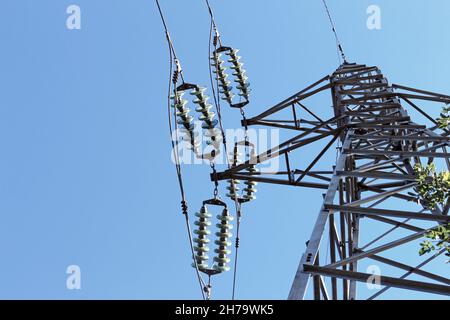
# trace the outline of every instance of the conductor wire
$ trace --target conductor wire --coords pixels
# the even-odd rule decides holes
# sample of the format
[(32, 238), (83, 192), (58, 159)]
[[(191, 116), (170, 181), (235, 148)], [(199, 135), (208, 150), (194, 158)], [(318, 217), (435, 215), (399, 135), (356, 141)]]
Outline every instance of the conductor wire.
[(211, 21), (215, 34), (216, 37), (220, 46), (222, 46), (222, 45), (219, 32), (216, 24), (213, 11), (211, 6), (209, 2), (209, 0), (205, 0), (207, 5), (208, 9), (211, 19)]
[(347, 61), (341, 42), (340, 42), (338, 34), (336, 30), (335, 25), (328, 6), (326, 0), (322, 0), (324, 6), (330, 22), (332, 29), (332, 31), (334, 35), (336, 40), (336, 44), (339, 51), (343, 60), (344, 60), (344, 63), (347, 63)]
[[(210, 79), (215, 105), (217, 111), (220, 129), (221, 129), (223, 137), (223, 143), (225, 156), (228, 168), (230, 169), (231, 165), (228, 156), (227, 146), (224, 128), (223, 127), (221, 112), (219, 82), (216, 76), (216, 82), (214, 85), (213, 75), (211, 65), (209, 62), (209, 67)], [(232, 300), (235, 299), (238, 258), (238, 253), (240, 241), (239, 233), (242, 213), (241, 210), (241, 205), (238, 200), (238, 197), (234, 197), (234, 203), (237, 216), (237, 223), (235, 249), (235, 255), (233, 273)], [(215, 20), (213, 11), (211, 6), (209, 0), (205, 0), (207, 5), (211, 20), (209, 41), (209, 45), (208, 62), (211, 51), (211, 45), (214, 45), (214, 49), (217, 50), (217, 44), (222, 45), (220, 35)], [(233, 181), (232, 183), (233, 188), (235, 187)], [(213, 37), (213, 31), (214, 33), (214, 40)]]
[[(165, 18), (160, 5), (159, 0), (155, 0), (157, 5), (158, 9), (163, 25), (165, 32), (166, 38), (168, 42), (169, 45), (169, 49), (171, 53), (171, 61), (174, 60), (178, 67), (179, 65), (179, 60), (176, 54), (171, 38), (167, 25)], [(180, 70), (180, 74), (183, 84), (184, 82), (184, 76), (183, 78), (182, 70)]]
[[(203, 300), (206, 300), (204, 289), (206, 285), (200, 274), (195, 256), (190, 225), (187, 205), (182, 174), (178, 151), (178, 131), (175, 129), (175, 142), (173, 138), (174, 134), (172, 123), (171, 105), (172, 83), (174, 86), (174, 94), (175, 92), (174, 101), (175, 101), (177, 95), (176, 88), (176, 84), (172, 75), (174, 62), (178, 65), (178, 60), (176, 57), (175, 51), (167, 27), (160, 5), (158, 0), (155, 0), (164, 26), (169, 49), (169, 60), (170, 58), (168, 93), (168, 122), (173, 153), (175, 160), (175, 164), (181, 197), (182, 210), (185, 217), (186, 226), (192, 257), (194, 264), (202, 295)], [(174, 122), (176, 127), (176, 108), (174, 108)], [(184, 79), (182, 79), (183, 83)]]

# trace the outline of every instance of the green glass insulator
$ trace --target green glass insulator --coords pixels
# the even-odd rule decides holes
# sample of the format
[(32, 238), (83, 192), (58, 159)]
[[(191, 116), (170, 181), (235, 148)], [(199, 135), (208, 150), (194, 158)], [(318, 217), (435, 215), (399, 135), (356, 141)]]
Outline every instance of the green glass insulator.
[(231, 50), (226, 52), (225, 54), (232, 57), (236, 57), (238, 52), (239, 52), (239, 49), (233, 49)]
[(241, 58), (241, 56), (237, 55), (232, 55), (234, 56), (230, 56), (230, 59), (226, 60), (230, 63), (234, 64), (239, 63), (239, 61)]
[(213, 73), (218, 75), (219, 78), (222, 74), (224, 74), (225, 73), (227, 68), (223, 67), (219, 67), (219, 68), (212, 70)]
[(210, 56), (211, 61), (212, 60), (221, 60), (222, 54), (220, 53), (216, 53)]
[(231, 250), (227, 249), (215, 249), (214, 252), (218, 254), (229, 254), (227, 255), (231, 254)]
[[(227, 230), (230, 230), (234, 227), (230, 224), (226, 224), (218, 223), (217, 225), (216, 223), (216, 227), (221, 230), (221, 233), (227, 233)], [(231, 237), (231, 233), (230, 236), (227, 237)]]
[(218, 215), (217, 218), (221, 223), (215, 224), (219, 231), (215, 233), (218, 238), (214, 243), (219, 246), (213, 251), (217, 254), (216, 255), (213, 260), (214, 260), (215, 264), (213, 268), (220, 272), (228, 271), (230, 269), (227, 265), (231, 260), (226, 256), (232, 253), (227, 247), (231, 246), (231, 242), (227, 241), (233, 236), (228, 230), (232, 229), (232, 225), (227, 222), (233, 221), (233, 217), (229, 214), (229, 211), (225, 208), (222, 212), (222, 214)]
[(223, 257), (214, 257), (214, 261), (219, 263), (222, 264), (226, 264), (230, 262), (231, 260), (229, 258)]
[(203, 226), (201, 227), (207, 226), (211, 226), (211, 222), (207, 220), (201, 221), (198, 220), (193, 223), (197, 226)]
[(194, 233), (198, 235), (202, 235), (205, 236), (210, 235), (211, 232), (209, 230), (203, 229), (196, 229), (198, 230), (194, 230)]
[(209, 252), (209, 248), (206, 246), (194, 246), (194, 250), (198, 252), (205, 252), (203, 253)]
[[(193, 232), (198, 236), (192, 240), (196, 244), (194, 247), (195, 254), (195, 258), (197, 265), (200, 270), (205, 270), (208, 268), (207, 261), (210, 259), (206, 253), (210, 251), (208, 245), (210, 241), (208, 238), (211, 232), (207, 228), (212, 224), (209, 220), (212, 216), (207, 210), (206, 206), (202, 206), (199, 212), (195, 214), (197, 216), (198, 220), (194, 223), (198, 228)], [(194, 268), (196, 264), (192, 264)]]
[(177, 109), (182, 110), (188, 103), (188, 101), (184, 99), (180, 99), (177, 103), (172, 104), (172, 107), (176, 107)]
[(226, 82), (220, 85), (221, 88), (220, 93), (225, 94), (230, 93), (230, 91), (231, 91), (233, 87), (229, 85), (232, 83), (229, 81)]
[(228, 78), (228, 74), (226, 72), (226, 68), (221, 68), (223, 69), (220, 69), (216, 76), (217, 80), (218, 80), (222, 81), (227, 79)]
[(178, 111), (177, 110), (176, 115), (180, 117), (183, 116), (187, 116), (190, 112), (191, 110), (188, 108), (183, 108), (181, 109), (177, 109)]
[(212, 216), (207, 210), (205, 206), (202, 206), (202, 207), (199, 212), (198, 211), (195, 215), (198, 217), (204, 218), (208, 218), (208, 219), (212, 217)]
[(198, 260), (196, 261), (205, 261), (209, 260), (209, 256), (205, 254), (200, 255), (200, 254), (196, 255), (195, 254), (195, 258)]
[(206, 112), (205, 112), (201, 115), (200, 115), (198, 119), (204, 121), (212, 121), (215, 116), (215, 113), (210, 111)]
[(240, 84), (235, 87), (238, 89), (243, 91), (245, 90), (249, 90), (247, 89), (251, 86), (250, 85), (249, 83), (244, 83), (246, 84)]
[(220, 97), (222, 98), (221, 99), (226, 101), (231, 104), (232, 102), (232, 98), (233, 100), (234, 95), (224, 95)]
[(232, 245), (232, 243), (226, 239), (224, 240), (219, 239), (215, 241), (215, 244), (219, 246), (228, 247)]
[(183, 117), (177, 120), (177, 123), (180, 124), (184, 125), (185, 124), (189, 124), (193, 121), (193, 117), (191, 116), (186, 116), (184, 117)]
[(221, 214), (223, 215), (217, 215), (217, 219), (218, 219), (223, 222), (233, 221), (234, 219), (234, 217), (228, 214), (229, 215), (225, 215)]
[(228, 266), (223, 266), (215, 265), (214, 268), (216, 271), (221, 272), (226, 272), (230, 271), (230, 267)]
[(217, 57), (211, 57), (212, 63), (211, 61), (211, 66), (220, 66), (224, 64), (226, 62), (219, 56)]
[[(258, 183), (252, 180), (247, 180), (249, 181), (245, 181), (246, 188), (242, 189), (244, 193), (243, 198), (249, 201), (256, 199), (255, 192), (256, 194), (257, 190), (255, 187)], [(250, 173), (254, 174), (258, 172), (258, 171), (255, 166), (256, 165), (252, 165), (246, 170)], [(250, 156), (252, 159), (256, 157), (256, 154), (253, 150)]]
[(207, 238), (194, 238), (193, 242), (194, 241), (196, 243), (205, 245), (206, 244), (210, 243), (210, 240)]
[[(240, 180), (236, 180), (234, 179), (232, 180), (226, 180), (229, 182), (229, 186), (227, 186), (228, 191), (229, 190), (233, 190), (233, 189), (238, 191), (239, 190), (239, 185), (241, 181)], [(234, 184), (234, 189), (233, 187)], [(232, 183), (233, 181), (233, 185)]]
[(184, 96), (185, 92), (183, 91), (177, 91), (175, 96), (175, 94), (170, 95), (170, 99), (173, 100), (175, 100), (175, 98), (180, 99)]
[(234, 194), (240, 190), (240, 189), (236, 184), (235, 182), (233, 187), (231, 184), (225, 188), (230, 191), (230, 194)]
[(215, 235), (221, 238), (227, 239), (225, 238), (230, 238), (232, 237), (232, 233), (224, 231), (225, 232), (216, 232)]
[(209, 100), (209, 97), (207, 96), (202, 95), (202, 96), (199, 97), (201, 98), (194, 99), (193, 102), (194, 104), (205, 105), (206, 105), (208, 100)]
[[(205, 264), (198, 263), (198, 260), (197, 262), (197, 266), (199, 270), (207, 270), (208, 268), (209, 267)], [(192, 262), (192, 267), (194, 267), (195, 269), (195, 264), (193, 263)]]
[(209, 130), (213, 129), (217, 126), (218, 122), (218, 120), (214, 119), (215, 120), (210, 119), (212, 120), (205, 120), (203, 124), (202, 123), (202, 128), (205, 129)]
[(232, 66), (230, 66), (230, 69), (237, 70), (235, 71), (240, 70), (241, 70), (242, 66), (243, 68), (244, 63), (238, 62), (236, 60)]
[(203, 96), (205, 91), (206, 91), (207, 88), (205, 87), (198, 87), (196, 88), (190, 92), (190, 94), (198, 97)]

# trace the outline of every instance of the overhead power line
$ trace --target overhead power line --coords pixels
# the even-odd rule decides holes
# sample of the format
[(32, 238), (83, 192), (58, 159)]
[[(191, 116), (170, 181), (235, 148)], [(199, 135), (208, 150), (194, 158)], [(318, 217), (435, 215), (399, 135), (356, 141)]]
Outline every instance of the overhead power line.
[(331, 25), (333, 34), (334, 34), (336, 40), (336, 44), (341, 56), (344, 61), (344, 63), (347, 63), (346, 55), (345, 54), (341, 43), (336, 29), (335, 25), (328, 6), (326, 0), (322, 0), (324, 6)]
[[(176, 171), (181, 197), (181, 202), (182, 212), (185, 218), (186, 228), (188, 235), (190, 249), (201, 291), (202, 297), (205, 301), (206, 298), (204, 289), (206, 285), (201, 276), (196, 262), (193, 243), (188, 211), (187, 203), (186, 199), (182, 173), (178, 151), (178, 132), (175, 128), (176, 141), (173, 140), (174, 130), (172, 124), (173, 120), (176, 127), (176, 110), (174, 107), (174, 117), (172, 120), (171, 99), (172, 92), (176, 97), (176, 85), (178, 76), (181, 76), (182, 81), (184, 81), (181, 71), (181, 67), (174, 48), (166, 22), (158, 0), (155, 0), (157, 5), (160, 16), (164, 27), (169, 49), (170, 68), (169, 74), (168, 95), (167, 99), (168, 103), (167, 107), (168, 109), (168, 122), (173, 154), (174, 154)], [(174, 63), (176, 64), (175, 71), (174, 70)], [(173, 84), (174, 88), (171, 88)]]

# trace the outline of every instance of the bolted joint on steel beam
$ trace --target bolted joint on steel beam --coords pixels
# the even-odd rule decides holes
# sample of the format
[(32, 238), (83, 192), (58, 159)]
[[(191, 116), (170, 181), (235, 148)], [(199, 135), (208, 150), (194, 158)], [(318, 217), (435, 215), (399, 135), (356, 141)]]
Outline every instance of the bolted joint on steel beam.
[(249, 126), (250, 124), (251, 126), (251, 121), (248, 119), (242, 119), (241, 122), (241, 126), (245, 128)]
[(214, 172), (210, 174), (210, 178), (212, 182), (218, 181), (225, 180), (230, 178), (230, 174), (229, 174), (225, 172)]

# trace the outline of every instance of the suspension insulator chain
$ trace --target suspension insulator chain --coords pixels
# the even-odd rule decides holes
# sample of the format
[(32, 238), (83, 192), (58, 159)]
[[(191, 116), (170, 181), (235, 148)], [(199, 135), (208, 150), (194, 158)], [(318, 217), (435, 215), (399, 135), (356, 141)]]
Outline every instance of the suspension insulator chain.
[[(228, 248), (232, 245), (230, 241), (232, 235), (230, 231), (232, 228), (231, 221), (233, 221), (233, 217), (229, 212), (225, 203), (218, 199), (214, 198), (214, 199), (204, 201), (200, 211), (195, 214), (199, 218), (194, 224), (198, 227), (194, 232), (196, 235), (194, 242), (195, 259), (200, 271), (210, 276), (230, 270), (229, 264), (230, 260), (228, 256), (232, 251)], [(209, 237), (211, 233), (209, 229), (211, 225), (211, 221), (210, 220), (212, 216), (208, 211), (206, 204), (223, 207), (222, 213), (216, 216), (218, 222), (216, 226), (218, 230), (215, 234), (216, 238), (214, 242), (217, 246), (215, 250), (215, 255), (213, 259), (214, 263), (211, 269), (208, 265), (209, 257), (207, 254), (209, 251), (209, 245), (210, 241)]]
[(212, 105), (208, 103), (209, 97), (204, 94), (205, 88), (196, 86), (190, 94), (196, 97), (192, 102), (198, 105), (196, 111), (201, 114), (198, 119), (202, 121), (202, 128), (206, 130), (205, 135), (207, 139), (206, 144), (212, 147), (212, 150), (210, 152), (203, 154), (203, 158), (212, 161), (220, 154), (220, 146), (222, 142), (222, 134), (221, 130), (217, 127), (218, 121), (215, 117), (215, 113), (211, 111)]
[(233, 64), (234, 65), (230, 68), (234, 70), (233, 76), (235, 76), (236, 77), (235, 82), (237, 83), (237, 87), (236, 88), (240, 91), (239, 95), (246, 99), (248, 102), (250, 89), (249, 88), (250, 85), (248, 81), (248, 76), (247, 78), (246, 72), (242, 67), (244, 64), (240, 61), (241, 57), (237, 55), (238, 49), (233, 49), (229, 51), (226, 54), (230, 56), (229, 62)]
[[(188, 147), (198, 158), (213, 161), (220, 153), (220, 147), (223, 140), (223, 134), (221, 129), (217, 127), (219, 121), (215, 119), (215, 113), (211, 111), (212, 105), (208, 103), (209, 97), (204, 94), (206, 88), (191, 84), (184, 83), (176, 89), (172, 97), (173, 102), (172, 106), (176, 108), (177, 124), (181, 126), (180, 131), (182, 140), (187, 141), (188, 143)], [(188, 100), (183, 98), (185, 92), (190, 89), (192, 89), (190, 93), (194, 97), (192, 102), (198, 106), (194, 110), (200, 114), (198, 119), (202, 122), (202, 133), (206, 138), (206, 145), (211, 148), (202, 154), (200, 150), (199, 133), (195, 130), (194, 117), (190, 115), (191, 110), (187, 106), (189, 102)]]
[(221, 98), (226, 101), (230, 104), (232, 104), (233, 97), (236, 96), (232, 92), (233, 87), (231, 86), (231, 82), (227, 78), (230, 76), (226, 72), (227, 67), (223, 67), (225, 62), (221, 59), (222, 54), (214, 50), (211, 60), (213, 60), (212, 65), (216, 68), (212, 72), (216, 74), (216, 80), (219, 80), (219, 84), (220, 90), (218, 91), (222, 94)]
[[(231, 107), (240, 108), (249, 103), (250, 85), (246, 72), (243, 68), (244, 63), (240, 62), (241, 57), (236, 54), (240, 50), (222, 46), (213, 51), (211, 58), (212, 62), (211, 64), (214, 68), (213, 72), (216, 76), (216, 80), (218, 80), (221, 94), (222, 94), (221, 99), (227, 101)], [(235, 93), (233, 93), (233, 87), (228, 79), (229, 75), (233, 76), (233, 80), (236, 84), (236, 94), (242, 98), (237, 102), (234, 101)], [(227, 60), (231, 74), (227, 72), (227, 67), (225, 67), (225, 62), (222, 58), (222, 53), (230, 57)]]
[(221, 221), (216, 226), (219, 230), (215, 235), (219, 238), (214, 243), (219, 246), (215, 251), (216, 255), (214, 258), (215, 264), (214, 269), (221, 272), (227, 271), (231, 270), (228, 264), (230, 260), (227, 256), (232, 252), (227, 248), (231, 246), (231, 242), (228, 241), (233, 235), (229, 232), (232, 228), (232, 225), (230, 223), (233, 219), (226, 207), (222, 212), (222, 214), (216, 217)]
[[(245, 170), (251, 174), (251, 176), (255, 175), (258, 171), (256, 167), (257, 157), (254, 145), (249, 141), (248, 134), (248, 129), (247, 120), (244, 109), (240, 107), (240, 111), (242, 116), (245, 132), (244, 144), (246, 149), (252, 145), (250, 152), (246, 154), (247, 158), (251, 165)], [(256, 199), (255, 193), (257, 192), (256, 185), (258, 183), (250, 179), (245, 182), (246, 187), (243, 191), (244, 193), (242, 202), (247, 202)]]
[[(204, 271), (208, 269), (207, 261), (209, 260), (209, 256), (207, 254), (209, 251), (209, 247), (208, 245), (210, 241), (208, 237), (210, 233), (209, 227), (211, 226), (211, 222), (209, 221), (212, 215), (208, 213), (207, 208), (204, 204), (198, 213), (195, 214), (198, 219), (195, 224), (198, 228), (193, 232), (198, 236), (193, 240), (196, 244), (194, 247), (195, 253), (195, 257), (198, 267), (200, 271)], [(191, 265), (195, 268), (195, 262)]]
[(171, 98), (173, 101), (172, 107), (176, 108), (177, 124), (182, 127), (178, 130), (182, 135), (182, 139), (188, 142), (190, 148), (196, 155), (199, 151), (199, 143), (196, 139), (197, 134), (194, 131), (194, 127), (193, 118), (190, 114), (190, 110), (187, 106), (188, 102), (189, 101), (183, 98), (185, 91), (176, 90), (174, 94)]
[[(257, 187), (257, 182), (256, 182), (252, 180), (248, 180), (245, 182), (246, 188), (243, 190), (244, 192), (243, 198), (248, 201), (251, 201), (256, 199), (255, 193), (257, 192), (256, 185)], [(254, 175), (258, 172), (258, 169), (257, 169), (255, 164), (252, 163), (246, 170), (253, 176)], [(255, 159), (256, 155), (256, 153), (253, 148), (250, 154), (249, 153), (249, 158), (250, 160)]]
[[(241, 189), (239, 188), (240, 180), (234, 179), (230, 179), (226, 181), (230, 184), (227, 186), (228, 193), (225, 195), (235, 201), (238, 196), (237, 192)], [(229, 154), (232, 156), (231, 166), (232, 168), (237, 166), (241, 162), (240, 160), (240, 156), (243, 155), (239, 153), (238, 145), (236, 142), (233, 152)]]

